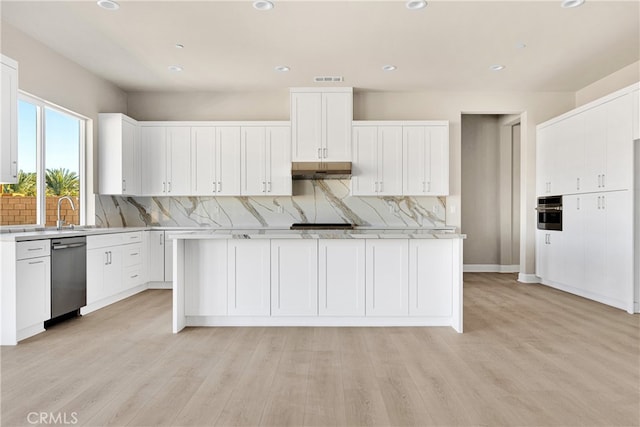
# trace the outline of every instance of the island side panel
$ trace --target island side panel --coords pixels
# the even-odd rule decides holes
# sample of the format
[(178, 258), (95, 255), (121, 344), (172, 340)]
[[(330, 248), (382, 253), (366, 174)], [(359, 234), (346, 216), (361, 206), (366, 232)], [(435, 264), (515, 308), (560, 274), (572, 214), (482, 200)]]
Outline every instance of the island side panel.
[(453, 242), (452, 249), (451, 266), (453, 270), (452, 285), (453, 289), (452, 308), (452, 322), (451, 326), (459, 333), (463, 333), (463, 269), (462, 265), (463, 255), (463, 239), (454, 239)]
[(177, 333), (186, 327), (185, 307), (185, 285), (184, 264), (185, 266), (184, 250), (185, 242), (181, 239), (177, 238), (173, 240), (173, 333)]

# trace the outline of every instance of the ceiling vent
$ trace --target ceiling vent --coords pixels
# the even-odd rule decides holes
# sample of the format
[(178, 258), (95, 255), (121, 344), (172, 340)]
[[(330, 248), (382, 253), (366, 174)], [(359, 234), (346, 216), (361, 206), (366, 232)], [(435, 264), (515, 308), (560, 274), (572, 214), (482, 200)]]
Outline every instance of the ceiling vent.
[(344, 80), (345, 79), (341, 76), (318, 76), (314, 77), (314, 82), (318, 83), (335, 82), (343, 82)]

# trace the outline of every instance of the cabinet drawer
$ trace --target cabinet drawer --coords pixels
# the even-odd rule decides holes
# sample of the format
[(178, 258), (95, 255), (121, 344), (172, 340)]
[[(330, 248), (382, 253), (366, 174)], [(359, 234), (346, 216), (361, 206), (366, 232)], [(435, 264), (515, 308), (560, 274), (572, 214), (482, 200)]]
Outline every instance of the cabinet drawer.
[(95, 236), (87, 236), (87, 248), (88, 250), (97, 248), (101, 248), (105, 247), (114, 246), (121, 244), (121, 237), (119, 233), (115, 233), (113, 234), (107, 234)]
[(142, 258), (141, 245), (128, 245), (123, 247), (123, 263), (124, 267), (129, 267), (143, 264), (142, 263)]
[(120, 233), (121, 239), (121, 244), (137, 243), (142, 241), (142, 232), (130, 232), (128, 233)]
[(123, 290), (129, 289), (139, 285), (143, 283), (142, 266), (136, 266), (134, 267), (124, 269), (122, 278), (123, 286)]
[(31, 241), (17, 242), (16, 247), (16, 259), (19, 260), (32, 258), (46, 256), (50, 256), (50, 239), (40, 240)]

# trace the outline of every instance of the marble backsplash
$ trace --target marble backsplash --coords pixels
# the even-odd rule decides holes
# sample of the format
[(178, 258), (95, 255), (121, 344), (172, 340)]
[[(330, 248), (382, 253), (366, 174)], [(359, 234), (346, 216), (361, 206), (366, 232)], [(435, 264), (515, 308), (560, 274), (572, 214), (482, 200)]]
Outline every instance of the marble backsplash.
[(349, 180), (293, 180), (293, 196), (219, 197), (160, 197), (96, 196), (96, 225), (102, 227), (145, 226), (189, 227), (287, 227), (291, 224), (300, 222), (319, 223), (352, 223), (363, 226), (410, 227), (441, 227), (445, 225), (445, 197), (357, 197), (349, 195)]

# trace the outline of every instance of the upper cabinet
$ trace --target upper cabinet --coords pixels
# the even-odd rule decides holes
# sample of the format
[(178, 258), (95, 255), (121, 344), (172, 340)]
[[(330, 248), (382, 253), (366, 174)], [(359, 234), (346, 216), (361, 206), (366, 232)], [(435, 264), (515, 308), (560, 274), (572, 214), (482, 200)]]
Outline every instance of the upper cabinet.
[(203, 127), (191, 127), (192, 183), (191, 195), (236, 195), (240, 194), (240, 146), (240, 126), (223, 126), (217, 127), (203, 126)]
[(0, 154), (0, 183), (16, 183), (18, 179), (17, 122), (18, 99), (17, 101), (18, 89), (18, 63), (2, 54), (1, 59), (1, 70), (0, 74), (2, 82), (1, 85), (1, 131)]
[(119, 113), (101, 113), (98, 117), (98, 127), (99, 193), (114, 195), (136, 195), (140, 193), (140, 134), (138, 123), (131, 118)]
[(290, 128), (287, 124), (282, 126), (242, 126), (241, 131), (241, 187), (240, 194), (250, 196), (270, 195), (271, 196), (292, 195), (290, 144)]
[(539, 126), (537, 132), (537, 195), (576, 194), (629, 189), (632, 185), (634, 124), (634, 94), (628, 90), (623, 90)]
[(435, 122), (428, 125), (409, 125), (403, 126), (403, 194), (409, 196), (430, 196), (449, 195), (449, 181), (448, 177), (449, 167), (449, 129), (448, 122)]
[(351, 161), (351, 140), (353, 112), (353, 88), (293, 88), (290, 93), (291, 99), (292, 161)]
[(141, 194), (147, 196), (156, 196), (160, 195), (175, 196), (190, 195), (191, 187), (191, 128), (187, 126), (165, 126), (153, 124), (141, 126), (141, 159), (145, 159), (141, 163)]
[(380, 126), (368, 125), (362, 126), (358, 125), (353, 127), (354, 149), (353, 172), (351, 183), (352, 195), (366, 196), (402, 195), (402, 126)]

